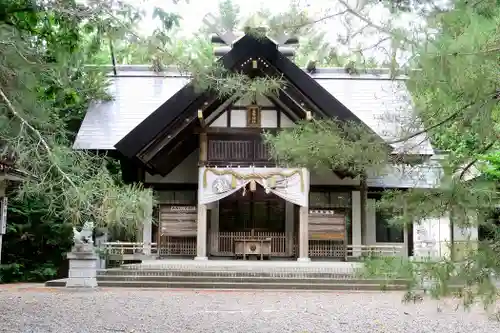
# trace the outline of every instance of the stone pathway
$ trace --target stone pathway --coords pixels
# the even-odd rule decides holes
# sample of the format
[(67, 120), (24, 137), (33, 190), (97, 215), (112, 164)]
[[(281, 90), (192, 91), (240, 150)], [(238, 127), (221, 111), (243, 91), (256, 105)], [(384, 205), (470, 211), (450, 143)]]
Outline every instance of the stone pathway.
[(370, 293), (242, 291), (150, 290), (115, 289), (101, 289), (94, 291), (79, 291), (44, 287), (30, 284), (20, 285), (0, 286), (0, 332), (66, 333), (70, 332), (87, 333), (119, 332), (136, 333), (187, 333), (192, 332), (215, 333), (243, 333), (278, 332), (311, 333), (354, 332), (367, 333), (373, 332), (388, 333), (396, 332), (421, 333), (469, 333), (500, 332), (500, 322), (490, 319), (479, 306), (469, 312), (455, 311), (451, 300), (438, 311), (437, 302), (429, 301), (419, 304), (401, 304), (402, 293)]

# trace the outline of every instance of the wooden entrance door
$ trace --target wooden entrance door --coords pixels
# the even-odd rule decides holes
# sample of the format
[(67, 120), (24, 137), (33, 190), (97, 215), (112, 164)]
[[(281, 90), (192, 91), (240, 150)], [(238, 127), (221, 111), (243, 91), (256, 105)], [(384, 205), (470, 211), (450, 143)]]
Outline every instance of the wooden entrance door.
[(258, 239), (266, 239), (271, 238), (271, 257), (287, 257), (287, 236), (285, 230), (285, 224), (286, 218), (285, 213), (286, 202), (282, 199), (272, 194), (266, 194), (262, 188), (258, 188), (256, 192), (247, 191), (244, 197), (241, 190), (231, 196), (221, 200), (219, 203), (219, 231), (212, 234), (211, 241), (214, 245), (215, 250), (213, 255), (226, 256), (234, 256), (234, 240), (247, 238)]
[(240, 191), (228, 197), (221, 200), (219, 206), (219, 231), (224, 232), (257, 231), (280, 232), (285, 232), (285, 210), (286, 202), (282, 199), (271, 193), (267, 194), (261, 187), (254, 191), (247, 191), (244, 197)]

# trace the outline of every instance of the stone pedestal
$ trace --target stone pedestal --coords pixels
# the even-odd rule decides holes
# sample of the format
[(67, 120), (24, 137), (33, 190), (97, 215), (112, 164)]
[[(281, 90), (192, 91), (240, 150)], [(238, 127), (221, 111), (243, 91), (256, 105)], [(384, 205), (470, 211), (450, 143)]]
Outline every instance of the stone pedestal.
[(98, 257), (94, 250), (93, 244), (79, 244), (74, 246), (71, 252), (66, 255), (69, 260), (69, 271), (68, 278), (66, 282), (66, 287), (85, 288), (93, 288), (97, 287), (97, 283), (96, 276)]

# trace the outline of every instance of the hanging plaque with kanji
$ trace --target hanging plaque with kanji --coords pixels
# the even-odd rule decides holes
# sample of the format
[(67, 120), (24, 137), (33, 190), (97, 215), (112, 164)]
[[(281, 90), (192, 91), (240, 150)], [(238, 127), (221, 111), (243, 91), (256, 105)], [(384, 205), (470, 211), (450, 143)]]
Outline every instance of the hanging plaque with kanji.
[(261, 111), (259, 106), (257, 105), (249, 105), (247, 108), (247, 127), (261, 127)]

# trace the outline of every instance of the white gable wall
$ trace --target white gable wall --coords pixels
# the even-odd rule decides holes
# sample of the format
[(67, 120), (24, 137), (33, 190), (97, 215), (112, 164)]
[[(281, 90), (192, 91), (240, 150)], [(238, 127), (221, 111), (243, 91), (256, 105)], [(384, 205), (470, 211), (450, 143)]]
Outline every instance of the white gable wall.
[[(280, 111), (268, 109), (275, 106), (271, 101), (263, 96), (260, 96), (257, 100), (257, 105), (266, 108), (266, 110), (261, 110), (261, 127), (266, 128), (274, 128), (278, 127), (278, 112)], [(247, 98), (241, 98), (232, 105), (240, 109), (231, 109), (231, 120), (230, 127), (239, 128), (243, 128), (247, 127), (247, 110), (241, 110), (241, 107), (245, 107), (253, 103)], [(214, 120), (210, 125), (210, 127), (227, 127), (228, 116), (226, 111), (224, 112)], [(292, 127), (294, 124), (292, 120), (287, 117), (284, 113), (280, 113), (280, 119), (281, 127)]]

